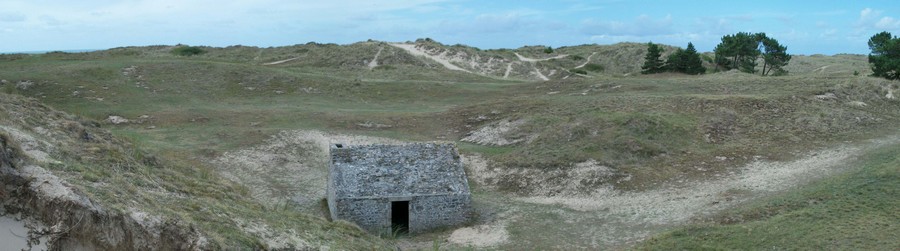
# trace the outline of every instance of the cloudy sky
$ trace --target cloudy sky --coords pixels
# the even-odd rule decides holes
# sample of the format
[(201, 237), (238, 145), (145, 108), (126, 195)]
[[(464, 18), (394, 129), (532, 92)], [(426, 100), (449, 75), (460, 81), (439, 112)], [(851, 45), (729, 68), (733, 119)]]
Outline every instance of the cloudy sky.
[(801, 54), (869, 53), (866, 42), (876, 32), (887, 31), (900, 36), (900, 5), (895, 0), (873, 1), (785, 1), (767, 0), (745, 1), (619, 1), (615, 0), (597, 1), (490, 1), (400, 0), (386, 1), (358, 0), (91, 0), (0, 0), (0, 52), (92, 49), (159, 44), (282, 46), (311, 42), (346, 44), (371, 39), (386, 41), (404, 41), (428, 37), (447, 44), (461, 43), (482, 48), (515, 48), (525, 45), (550, 45), (609, 44), (623, 41), (642, 42), (650, 41), (679, 46), (692, 42), (702, 51), (711, 51), (722, 35), (740, 32), (764, 32), (786, 45), (790, 53)]

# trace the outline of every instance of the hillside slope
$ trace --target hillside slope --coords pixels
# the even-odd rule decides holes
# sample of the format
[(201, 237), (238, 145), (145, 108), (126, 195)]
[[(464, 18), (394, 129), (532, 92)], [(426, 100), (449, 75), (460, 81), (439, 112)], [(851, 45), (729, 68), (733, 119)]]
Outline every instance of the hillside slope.
[(332, 223), (320, 218), (286, 209), (267, 208), (249, 198), (245, 188), (224, 179), (209, 168), (192, 163), (179, 162), (157, 157), (113, 136), (96, 122), (54, 110), (31, 99), (0, 93), (0, 177), (5, 185), (0, 188), (1, 215), (12, 215), (16, 219), (29, 221), (29, 238), (49, 242), (49, 247), (115, 250), (198, 250), (230, 248), (267, 249), (303, 249), (327, 246), (340, 249), (383, 248), (388, 244), (345, 223)]

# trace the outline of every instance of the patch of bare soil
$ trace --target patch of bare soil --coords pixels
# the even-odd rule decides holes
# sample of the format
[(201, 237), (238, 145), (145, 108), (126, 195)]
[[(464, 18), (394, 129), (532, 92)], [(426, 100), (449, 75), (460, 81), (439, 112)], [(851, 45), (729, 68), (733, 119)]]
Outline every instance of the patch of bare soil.
[(282, 60), (271, 62), (261, 64), (263, 65), (276, 65), (285, 63), (299, 59), (299, 57), (294, 57), (296, 58), (293, 58)]
[(514, 134), (518, 128), (526, 123), (526, 121), (521, 119), (517, 120), (512, 120), (507, 119), (494, 123), (490, 124), (479, 129), (471, 132), (460, 141), (484, 145), (504, 146), (519, 143), (530, 139), (532, 137), (524, 137)]
[(453, 70), (461, 71), (469, 73), (473, 73), (470, 71), (462, 68), (453, 64), (450, 59), (448, 59), (445, 52), (437, 55), (433, 55), (428, 53), (423, 49), (415, 44), (397, 43), (393, 43), (389, 45), (405, 50), (412, 55), (425, 57), (435, 61), (439, 63), (448, 69)]
[(339, 143), (351, 145), (380, 143), (385, 144), (395, 144), (401, 142), (395, 140), (382, 138), (333, 134), (316, 131), (293, 130), (295, 131), (283, 131), (273, 136), (263, 143), (256, 146), (231, 152), (227, 152), (213, 161), (218, 170), (224, 177), (242, 184), (250, 189), (252, 197), (265, 204), (272, 206), (290, 203), (309, 209), (315, 209), (318, 205), (317, 201), (325, 197), (325, 186), (327, 175), (329, 145)]
[(506, 230), (504, 225), (498, 224), (492, 225), (479, 225), (471, 227), (467, 227), (458, 229), (453, 232), (448, 239), (449, 242), (465, 246), (472, 246), (480, 248), (494, 246), (507, 242), (509, 238), (509, 234)]

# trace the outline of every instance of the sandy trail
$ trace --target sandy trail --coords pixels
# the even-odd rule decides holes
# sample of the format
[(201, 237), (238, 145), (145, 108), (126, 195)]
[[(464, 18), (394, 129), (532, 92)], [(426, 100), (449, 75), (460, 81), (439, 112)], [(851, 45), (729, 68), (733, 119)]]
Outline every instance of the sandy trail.
[[(871, 141), (857, 146), (847, 145), (831, 149), (812, 152), (797, 160), (780, 162), (756, 161), (748, 164), (735, 171), (707, 181), (692, 181), (682, 180), (663, 185), (657, 189), (640, 192), (626, 192), (605, 188), (599, 189), (586, 196), (540, 196), (512, 198), (513, 203), (506, 210), (514, 212), (510, 217), (521, 220), (501, 220), (458, 230), (451, 235), (450, 241), (462, 245), (492, 246), (515, 243), (519, 245), (533, 241), (527, 238), (506, 240), (498, 237), (506, 234), (509, 227), (529, 226), (534, 221), (551, 211), (566, 222), (544, 230), (549, 234), (557, 235), (554, 231), (563, 232), (579, 243), (564, 243), (557, 247), (566, 249), (571, 248), (609, 249), (622, 248), (673, 227), (688, 223), (693, 219), (734, 207), (741, 203), (804, 185), (811, 182), (852, 169), (848, 163), (869, 150), (889, 144), (900, 142), (900, 135)], [(467, 170), (476, 176), (481, 172), (491, 175), (484, 160), (477, 156), (466, 156)], [(550, 209), (545, 207), (555, 208), (561, 207), (566, 210)], [(516, 205), (516, 201), (524, 204)]]
[(533, 71), (535, 75), (544, 81), (548, 81), (549, 79), (548, 77), (541, 73), (539, 69), (535, 66), (533, 64)]
[(264, 65), (276, 65), (292, 61), (299, 59), (299, 57), (294, 57), (296, 58), (293, 58), (282, 60), (261, 64)]
[(412, 55), (425, 57), (435, 61), (439, 63), (448, 69), (453, 70), (464, 71), (462, 72), (473, 73), (469, 71), (453, 64), (445, 58), (441, 57), (443, 54), (435, 56), (427, 53), (423, 50), (418, 47), (414, 44), (398, 43), (392, 43), (388, 45), (390, 45), (405, 50)]
[(824, 73), (826, 69), (830, 67), (832, 65), (825, 65), (827, 66), (823, 66), (813, 70), (812, 72), (817, 72)]
[(582, 68), (588, 64), (593, 56), (597, 53), (595, 52), (593, 52), (586, 60), (585, 62), (573, 68), (577, 69)]
[(508, 78), (509, 75), (512, 69), (512, 63), (508, 63), (503, 77), (504, 79)]
[(372, 60), (368, 64), (368, 66), (370, 70), (378, 66), (378, 58), (384, 48), (385, 47), (379, 47), (379, 49)]
[(517, 53), (513, 53), (518, 57), (519, 60), (527, 62), (532, 62), (547, 61), (547, 60), (563, 58), (569, 55), (567, 54), (563, 54), (548, 58), (538, 59), (528, 58), (521, 55)]

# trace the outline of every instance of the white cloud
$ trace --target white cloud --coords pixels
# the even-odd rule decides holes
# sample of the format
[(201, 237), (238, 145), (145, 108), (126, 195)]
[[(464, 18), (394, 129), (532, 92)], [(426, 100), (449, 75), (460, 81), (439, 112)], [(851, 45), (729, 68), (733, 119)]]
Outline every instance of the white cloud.
[(837, 29), (830, 29), (826, 30), (820, 34), (820, 37), (827, 39), (835, 39), (838, 31)]
[(584, 34), (595, 36), (641, 36), (664, 35), (673, 33), (672, 25), (673, 23), (671, 14), (659, 19), (654, 19), (646, 15), (641, 15), (629, 22), (613, 21), (604, 21), (588, 20), (584, 21), (581, 30)]
[(875, 22), (875, 27), (879, 29), (884, 29), (889, 30), (896, 29), (900, 28), (900, 20), (897, 20), (891, 17), (882, 17), (876, 24)]
[(896, 30), (900, 29), (900, 21), (890, 16), (883, 16), (881, 10), (879, 10), (868, 8), (866, 8), (860, 11), (859, 17), (855, 24), (855, 29), (852, 35), (852, 41), (855, 41), (867, 39), (870, 34), (874, 32), (889, 30)]

